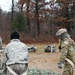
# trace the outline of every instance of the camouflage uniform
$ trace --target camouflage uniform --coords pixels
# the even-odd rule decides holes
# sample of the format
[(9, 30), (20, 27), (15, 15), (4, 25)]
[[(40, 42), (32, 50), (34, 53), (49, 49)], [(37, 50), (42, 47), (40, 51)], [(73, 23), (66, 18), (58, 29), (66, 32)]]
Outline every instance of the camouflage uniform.
[[(12, 39), (10, 43), (6, 46), (5, 51), (6, 56), (7, 54), (7, 60), (6, 65), (12, 68), (16, 73), (21, 75), (21, 74), (27, 70), (28, 64), (27, 66), (28, 60), (28, 51), (27, 46), (23, 43), (19, 41), (21, 40), (17, 39)], [(8, 74), (9, 74), (9, 73), (8, 72)]]
[(75, 65), (75, 56), (74, 43), (72, 39), (66, 38), (62, 41), (60, 41), (61, 43), (61, 53), (62, 53), (60, 57), (60, 60), (58, 60), (64, 63), (64, 70), (63, 75), (73, 75), (74, 71), (72, 65), (71, 67), (71, 63), (70, 65), (66, 60), (65, 62), (65, 58), (66, 58), (70, 59)]
[[(70, 64), (71, 63), (65, 60), (66, 58), (70, 60), (71, 62), (72, 60), (72, 62), (75, 66), (75, 45), (74, 41), (70, 38), (69, 34), (68, 34), (66, 29), (60, 29), (57, 33), (57, 34), (60, 38), (60, 50), (61, 48), (60, 52), (61, 50), (61, 55), (59, 61), (60, 62), (64, 63), (64, 70), (62, 75), (73, 75), (74, 73), (74, 69), (72, 65)], [(62, 37), (63, 37), (63, 38), (62, 39)]]

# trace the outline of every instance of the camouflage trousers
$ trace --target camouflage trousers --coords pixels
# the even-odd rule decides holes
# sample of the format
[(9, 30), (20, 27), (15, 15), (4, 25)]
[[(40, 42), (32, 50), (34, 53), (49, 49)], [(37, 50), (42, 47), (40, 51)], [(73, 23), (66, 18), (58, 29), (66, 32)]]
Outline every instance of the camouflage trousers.
[(69, 64), (67, 64), (64, 66), (64, 70), (62, 75), (74, 75), (74, 71), (73, 67)]
[[(28, 67), (27, 63), (26, 65), (24, 64), (14, 64), (9, 66), (14, 72), (15, 72), (19, 75), (20, 75), (25, 72), (27, 71)], [(12, 75), (14, 74), (10, 74), (12, 73), (7, 69), (5, 73), (2, 75)]]

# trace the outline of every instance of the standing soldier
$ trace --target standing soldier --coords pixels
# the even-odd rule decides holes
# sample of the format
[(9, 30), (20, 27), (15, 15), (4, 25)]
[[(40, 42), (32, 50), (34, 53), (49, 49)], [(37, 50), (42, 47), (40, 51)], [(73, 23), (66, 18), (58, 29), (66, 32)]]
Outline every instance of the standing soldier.
[(62, 69), (60, 68), (62, 68), (62, 64), (64, 64), (64, 70), (62, 75), (73, 75), (74, 73), (75, 57), (75, 47), (74, 49), (75, 46), (74, 41), (71, 39), (69, 34), (68, 34), (66, 29), (64, 28), (60, 29), (59, 29), (56, 34), (56, 36), (58, 36), (60, 40), (60, 47), (58, 48), (62, 49), (59, 51), (61, 51), (61, 55), (58, 63), (58, 68)]
[(19, 40), (19, 36), (18, 32), (15, 31), (11, 33), (10, 38), (11, 42), (6, 46), (5, 51), (6, 52), (4, 52), (7, 58), (6, 65), (7, 69), (7, 73), (9, 73), (6, 75), (27, 75), (28, 63), (28, 50), (26, 45)]

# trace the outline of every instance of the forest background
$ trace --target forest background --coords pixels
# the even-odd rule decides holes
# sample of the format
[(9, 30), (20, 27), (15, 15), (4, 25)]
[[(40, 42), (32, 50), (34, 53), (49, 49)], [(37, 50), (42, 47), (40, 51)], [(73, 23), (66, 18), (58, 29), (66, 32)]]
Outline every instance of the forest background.
[(69, 31), (68, 32), (75, 41), (75, 0), (52, 0), (46, 1), (48, 0), (18, 0), (18, 2), (16, 3), (12, 0), (11, 12), (10, 10), (9, 12), (3, 11), (0, 7), (0, 36), (2, 37), (3, 43), (8, 43), (10, 40), (10, 35), (13, 30), (14, 32), (14, 30), (19, 32), (21, 41), (25, 42), (26, 43), (51, 43), (49, 42), (53, 43), (58, 42), (58, 40), (56, 36), (55, 35), (56, 31), (60, 28), (65, 28)]

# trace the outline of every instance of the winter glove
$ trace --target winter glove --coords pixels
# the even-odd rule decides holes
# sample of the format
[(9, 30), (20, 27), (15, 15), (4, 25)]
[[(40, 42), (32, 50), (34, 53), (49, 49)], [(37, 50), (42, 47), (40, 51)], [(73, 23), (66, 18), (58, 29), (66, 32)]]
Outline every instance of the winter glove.
[(61, 46), (59, 46), (59, 50), (61, 51)]
[(61, 69), (62, 69), (62, 62), (58, 62), (58, 68)]

